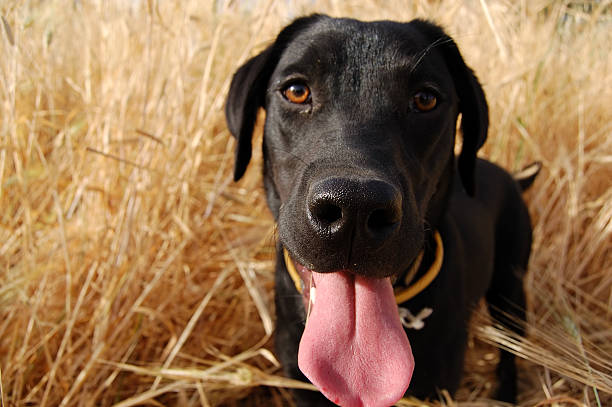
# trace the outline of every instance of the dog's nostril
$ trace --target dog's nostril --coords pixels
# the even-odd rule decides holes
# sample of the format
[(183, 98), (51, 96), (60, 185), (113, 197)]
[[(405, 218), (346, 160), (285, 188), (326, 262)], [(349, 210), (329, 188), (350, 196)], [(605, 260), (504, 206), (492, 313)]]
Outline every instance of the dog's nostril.
[(398, 221), (398, 215), (395, 210), (385, 209), (377, 209), (372, 212), (369, 216), (367, 221), (367, 225), (368, 229), (375, 232), (384, 230), (395, 225)]
[(327, 224), (331, 224), (341, 219), (342, 217), (342, 211), (341, 207), (330, 202), (320, 202), (311, 208), (311, 212), (315, 218), (322, 222)]

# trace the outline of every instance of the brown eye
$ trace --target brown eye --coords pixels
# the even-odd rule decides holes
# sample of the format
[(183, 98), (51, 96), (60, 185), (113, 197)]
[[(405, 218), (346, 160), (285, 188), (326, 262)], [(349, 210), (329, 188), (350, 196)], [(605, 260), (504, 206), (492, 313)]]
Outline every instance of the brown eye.
[(296, 83), (290, 85), (283, 90), (283, 94), (286, 99), (292, 103), (297, 104), (303, 104), (309, 101), (310, 94), (310, 90), (307, 86), (303, 84)]
[(413, 98), (414, 106), (421, 112), (426, 112), (430, 111), (436, 107), (437, 103), (437, 98), (432, 92), (422, 91), (415, 94)]

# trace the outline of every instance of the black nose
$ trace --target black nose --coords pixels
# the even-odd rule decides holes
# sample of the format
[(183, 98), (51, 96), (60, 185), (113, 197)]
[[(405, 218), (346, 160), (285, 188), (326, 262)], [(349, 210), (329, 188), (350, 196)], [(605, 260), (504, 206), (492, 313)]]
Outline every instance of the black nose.
[(402, 198), (397, 188), (388, 182), (376, 179), (358, 179), (334, 177), (315, 182), (311, 187), (308, 198), (308, 217), (310, 223), (319, 237), (330, 242), (347, 239), (353, 239), (352, 245), (370, 248), (379, 246), (392, 236), (399, 227), (402, 213)]

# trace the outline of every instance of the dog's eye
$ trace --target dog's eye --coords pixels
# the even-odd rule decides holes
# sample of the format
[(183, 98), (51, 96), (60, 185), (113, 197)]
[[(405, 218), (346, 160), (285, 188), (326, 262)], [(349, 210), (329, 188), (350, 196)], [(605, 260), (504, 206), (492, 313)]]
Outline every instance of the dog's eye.
[(436, 107), (437, 103), (437, 99), (436, 95), (430, 92), (426, 91), (420, 91), (414, 95), (413, 99), (414, 105), (418, 111), (423, 112), (427, 112), (432, 110)]
[(282, 91), (283, 95), (286, 99), (292, 103), (297, 104), (303, 104), (309, 101), (310, 95), (310, 89), (306, 85), (299, 83), (295, 83), (288, 86)]

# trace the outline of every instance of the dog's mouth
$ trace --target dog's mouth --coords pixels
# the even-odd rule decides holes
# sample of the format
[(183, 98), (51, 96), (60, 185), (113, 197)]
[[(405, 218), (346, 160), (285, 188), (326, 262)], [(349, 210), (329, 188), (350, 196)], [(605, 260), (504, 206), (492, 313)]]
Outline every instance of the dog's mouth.
[(411, 379), (414, 363), (410, 345), (401, 324), (390, 278), (368, 278), (344, 270), (328, 273), (317, 273), (292, 260), (285, 250), (285, 261), (296, 286), (300, 288), (307, 315), (306, 326), (299, 346), (298, 357), (298, 367), (328, 399), (342, 406), (390, 406), (401, 398), (407, 389)]

